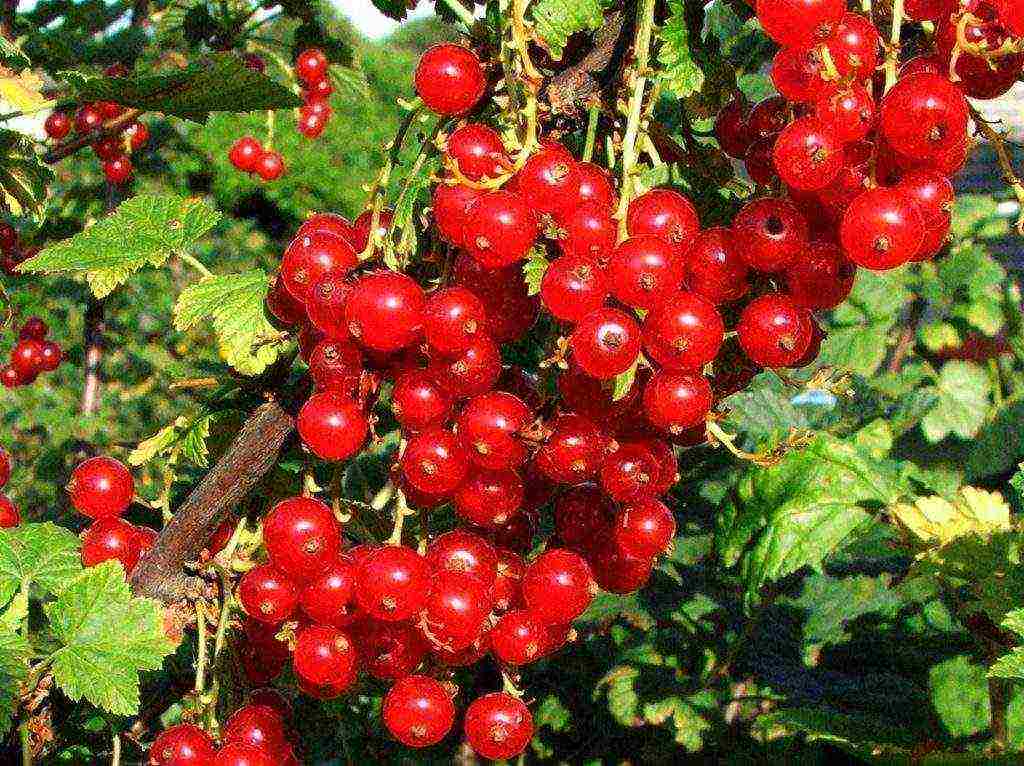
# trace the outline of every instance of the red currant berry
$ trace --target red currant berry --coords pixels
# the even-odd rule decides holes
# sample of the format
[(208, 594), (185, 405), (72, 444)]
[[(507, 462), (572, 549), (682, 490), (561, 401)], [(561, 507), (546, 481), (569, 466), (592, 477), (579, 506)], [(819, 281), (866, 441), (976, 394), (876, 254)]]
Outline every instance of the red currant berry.
[(321, 50), (314, 48), (303, 50), (296, 58), (295, 65), (295, 71), (298, 78), (307, 85), (311, 85), (328, 77), (329, 62)]
[(667, 551), (675, 535), (676, 521), (670, 509), (662, 502), (653, 498), (647, 498), (625, 507), (618, 516), (615, 525), (615, 543), (629, 554), (638, 557), (650, 557), (659, 555)]
[(135, 532), (140, 551), (140, 558), (148, 552), (154, 545), (159, 535), (157, 531), (148, 527), (136, 527)]
[(489, 337), (480, 334), (462, 355), (452, 360), (436, 359), (431, 361), (429, 372), (440, 385), (453, 397), (462, 398), (478, 395), (490, 390), (495, 384), (501, 372), (501, 359), (497, 344)]
[(389, 622), (372, 619), (363, 619), (353, 624), (351, 630), (353, 638), (359, 652), (363, 669), (375, 678), (382, 680), (395, 680), (411, 674), (420, 664), (430, 648), (422, 632), (417, 626), (406, 622)]
[(778, 92), (792, 102), (806, 102), (813, 101), (824, 83), (823, 71), (824, 67), (820, 51), (816, 46), (808, 47), (802, 46), (781, 48), (774, 58), (771, 67), (771, 78)]
[(317, 232), (321, 232), (332, 235), (350, 243), (354, 239), (355, 231), (353, 224), (343, 216), (333, 213), (312, 213), (299, 227), (295, 235), (296, 240)]
[(475, 181), (485, 177), (498, 177), (508, 169), (512, 164), (507, 151), (498, 133), (488, 127), (477, 124), (469, 124), (456, 129), (448, 138), (446, 145), (446, 153), (456, 164), (461, 174), (467, 178)]
[(598, 265), (603, 266), (607, 263), (615, 247), (617, 239), (617, 227), (608, 210), (600, 202), (585, 202), (576, 206), (570, 211), (562, 215), (560, 220), (564, 229), (564, 236), (559, 239), (559, 246), (564, 254), (585, 258)]
[(261, 749), (238, 743), (230, 743), (221, 747), (216, 753), (211, 766), (282, 766), (275, 756)]
[[(642, 443), (626, 443), (619, 446), (617, 450), (607, 457), (601, 467), (600, 480), (601, 488), (609, 497), (618, 502), (633, 502), (653, 495), (655, 485), (660, 478), (660, 466), (651, 452)], [(697, 377), (670, 373), (658, 373), (673, 378), (692, 378)], [(691, 395), (684, 401), (684, 406), (692, 404), (696, 397)], [(686, 415), (692, 415), (692, 409), (686, 409)], [(648, 390), (652, 387), (648, 384)]]
[(653, 558), (648, 556), (636, 556), (626, 551), (612, 538), (605, 538), (598, 543), (590, 559), (597, 583), (600, 588), (612, 593), (625, 594), (636, 592), (647, 584), (653, 568)]
[(282, 572), (270, 564), (259, 566), (245, 573), (239, 585), (238, 596), (243, 608), (250, 617), (269, 624), (278, 624), (292, 615), (298, 602), (298, 592), (294, 583)]
[(949, 15), (952, 11), (955, 4), (954, 0), (906, 0), (905, 5), (905, 12), (908, 17), (916, 21), (937, 21), (944, 16)]
[(10, 363), (22, 380), (33, 380), (42, 369), (42, 343), (32, 339), (19, 341), (11, 352)]
[(748, 104), (742, 96), (737, 96), (730, 100), (719, 112), (716, 118), (714, 129), (715, 136), (722, 150), (728, 155), (736, 159), (743, 159), (753, 139), (747, 122)]
[(591, 571), (585, 560), (577, 554), (566, 549), (554, 548), (546, 551), (528, 565), (522, 583), (523, 596), (528, 610), (544, 624), (568, 624), (585, 611), (592, 600), (595, 588)]
[(538, 233), (537, 219), (534, 213), (520, 196), (501, 190), (484, 194), (468, 211), (469, 218), (464, 229), (464, 247), (485, 269), (496, 269), (511, 265), (523, 259), (536, 240)]
[(446, 356), (457, 356), (465, 353), (485, 325), (486, 318), (484, 306), (478, 297), (464, 287), (451, 287), (439, 291), (430, 296), (425, 306), (423, 328), (427, 342), (433, 349)]
[(968, 106), (962, 93), (943, 76), (920, 72), (900, 79), (883, 98), (880, 109), (881, 130), (887, 141), (897, 152), (916, 158), (933, 158), (965, 141), (968, 117)]
[(766, 294), (750, 302), (743, 310), (737, 328), (739, 342), (746, 355), (757, 364), (766, 367), (789, 367), (804, 355), (811, 341), (811, 328), (805, 313), (790, 297), (779, 294)]
[(411, 345), (418, 339), (423, 328), (425, 296), (421, 287), (407, 275), (390, 271), (379, 271), (363, 275), (356, 284), (345, 305), (345, 314), (350, 334), (363, 346), (376, 351), (391, 352)]
[(951, 69), (956, 74), (958, 88), (968, 97), (979, 99), (993, 99), (1005, 94), (1020, 77), (1024, 68), (1024, 56), (1019, 53), (1010, 53), (994, 57), (978, 54), (957, 44), (961, 35), (969, 45), (984, 52), (1004, 49), (1011, 40), (1011, 36), (996, 17), (992, 6), (987, 3), (972, 2), (968, 5), (973, 7), (960, 14), (955, 13), (945, 15), (937, 26), (935, 37), (937, 52), (945, 64), (945, 71), (948, 75)]
[(301, 408), (297, 420), (297, 428), (304, 444), (316, 455), (322, 459), (332, 461), (346, 460), (360, 450), (366, 438), (368, 430), (368, 421), (359, 404), (349, 396), (333, 391), (326, 391), (312, 395)]
[(770, 185), (775, 181), (777, 174), (772, 157), (776, 136), (756, 138), (751, 144), (744, 158), (744, 166), (752, 181), (756, 184), (764, 186)]
[(0, 370), (0, 382), (7, 388), (13, 388), (24, 384), (30, 382), (22, 379), (21, 375), (11, 365), (5, 365)]
[(385, 545), (372, 552), (357, 565), (355, 595), (358, 606), (377, 619), (389, 621), (406, 620), (421, 611), (426, 602), (432, 577), (429, 563), (415, 551), (403, 546)]
[(322, 135), (327, 125), (328, 117), (319, 110), (310, 110), (303, 107), (300, 111), (297, 123), (297, 128), (300, 134), (309, 139), (315, 139)]
[(464, 530), (455, 530), (440, 535), (429, 546), (426, 557), (434, 571), (449, 571), (473, 576), (489, 587), (493, 585), (497, 576), (498, 558), (494, 546), (480, 536)]
[(752, 107), (748, 120), (748, 129), (752, 139), (770, 137), (778, 134), (791, 121), (789, 104), (785, 98), (779, 95), (772, 95), (758, 102)]
[(273, 151), (263, 151), (259, 156), (255, 164), (255, 172), (264, 181), (271, 181), (276, 180), (282, 176), (285, 172), (285, 166), (283, 158), (280, 153)]
[(401, 466), (404, 477), (412, 486), (421, 491), (433, 495), (448, 495), (461, 484), (468, 470), (468, 455), (452, 433), (435, 427), (411, 438), (402, 457)]
[[(348, 338), (348, 329), (344, 311), (345, 303), (353, 288), (342, 274), (330, 272), (318, 279), (312, 286), (307, 295), (305, 307), (309, 321), (329, 338), (339, 339)], [(324, 235), (322, 239), (331, 239), (331, 237)], [(321, 238), (318, 234), (312, 238)]]
[(9, 528), (17, 526), (21, 523), (21, 515), (19, 510), (15, 504), (4, 494), (0, 494), (0, 528)]
[(457, 421), (458, 438), (473, 462), (480, 467), (492, 469), (512, 469), (522, 464), (526, 456), (526, 450), (518, 435), (529, 423), (532, 417), (530, 410), (522, 400), (511, 393), (496, 391), (481, 394), (468, 401)]
[(581, 319), (569, 340), (574, 360), (588, 375), (598, 379), (611, 379), (629, 369), (636, 360), (640, 350), (640, 329), (634, 319), (624, 312), (613, 308), (602, 308), (591, 312)]
[(554, 517), (555, 529), (562, 544), (571, 549), (578, 551), (585, 551), (610, 530), (614, 513), (614, 509), (609, 500), (598, 487), (590, 484), (572, 488), (556, 500), (554, 508)]
[(45, 322), (39, 316), (30, 316), (24, 323), (20, 329), (18, 336), (20, 340), (30, 340), (43, 341), (48, 333), (49, 329)]
[(7, 485), (10, 479), (12, 468), (9, 453), (2, 447), (0, 447), (0, 489)]
[(673, 370), (698, 371), (706, 364), (715, 360), (724, 338), (724, 324), (720, 314), (712, 303), (696, 293), (681, 291), (673, 294), (660, 306), (651, 311), (645, 318), (642, 329), (644, 346), (651, 358), (664, 368)]
[(307, 314), (305, 306), (288, 291), (281, 276), (278, 274), (273, 277), (267, 296), (266, 305), (271, 316), (284, 326), (291, 327), (307, 321)]
[(423, 612), (426, 631), (435, 643), (454, 651), (466, 648), (482, 633), (487, 616), (491, 610), (489, 587), (474, 576), (459, 572), (441, 571), (434, 573), (430, 594)]
[(414, 80), (416, 92), (430, 110), (440, 115), (453, 116), (467, 113), (478, 103), (484, 92), (487, 82), (481, 62), (474, 53), (462, 46), (451, 43), (441, 43), (433, 46), (422, 54), (416, 70)]
[(109, 160), (105, 161), (103, 165), (104, 172), (107, 182), (113, 185), (121, 185), (127, 182), (131, 178), (133, 169), (130, 158), (122, 155)]
[(243, 744), (269, 752), (276, 752), (283, 748), (286, 743), (284, 723), (279, 712), (273, 708), (261, 705), (246, 705), (235, 712), (227, 721), (222, 732), (222, 741), (226, 744)]
[(411, 675), (397, 680), (383, 699), (381, 716), (386, 727), (397, 740), (408, 747), (428, 747), (441, 741), (453, 726), (456, 711), (450, 695), (442, 683), (425, 675)]
[(55, 111), (50, 114), (45, 121), (44, 125), (44, 129), (48, 137), (55, 140), (60, 140), (67, 137), (70, 133), (72, 128), (72, 121), (66, 112), (60, 111)]
[(319, 500), (303, 497), (296, 497), (284, 500), (276, 504), (264, 519), (264, 541), (271, 563), (296, 582), (306, 581), (319, 573), (336, 558), (341, 544), (341, 535), (338, 523), (330, 508)]
[(215, 754), (215, 746), (211, 737), (199, 727), (189, 724), (178, 724), (163, 731), (155, 738), (149, 752), (148, 766), (210, 766), (213, 762)]
[[(352, 244), (356, 251), (362, 253), (367, 247), (369, 243), (373, 217), (373, 210), (365, 210), (355, 219), (353, 227)], [(392, 210), (385, 208), (377, 214), (376, 240), (381, 241), (386, 237), (393, 221), (394, 215)]]
[(130, 148), (133, 152), (138, 151), (147, 144), (150, 136), (149, 130), (145, 123), (138, 122), (134, 122), (125, 129), (124, 135), (128, 138)]
[(93, 151), (100, 160), (111, 160), (122, 155), (124, 151), (124, 144), (123, 140), (120, 136), (110, 135), (102, 138), (93, 144)]
[(515, 177), (516, 188), (520, 196), (533, 211), (559, 218), (577, 205), (579, 195), (580, 176), (574, 159), (562, 146), (556, 145), (547, 148), (543, 148), (531, 155)]
[(508, 610), (519, 603), (521, 595), (521, 582), (526, 566), (521, 556), (512, 551), (505, 548), (498, 548), (497, 553), (498, 558), (497, 571), (492, 590), (492, 598), (493, 610), (498, 613)]
[(602, 307), (607, 299), (609, 292), (604, 275), (590, 256), (575, 254), (563, 256), (551, 262), (544, 274), (541, 284), (540, 295), (542, 303), (549, 313), (561, 320), (574, 323), (579, 321), (586, 315)]
[(779, 198), (760, 198), (747, 203), (739, 212), (734, 220), (732, 232), (737, 250), (750, 267), (761, 271), (772, 272), (783, 270), (801, 253), (805, 246), (809, 235), (807, 222), (790, 200)]
[(841, 244), (848, 258), (858, 265), (875, 270), (886, 270), (901, 265), (914, 258), (920, 250), (923, 239), (923, 220), (918, 208), (905, 192), (880, 187), (866, 190), (852, 202), (845, 212), (840, 229)]
[(614, 251), (607, 270), (609, 285), (614, 296), (620, 301), (633, 307), (649, 310), (654, 308), (681, 285), (683, 274), (683, 260), (679, 251), (661, 239), (651, 236), (634, 236), (621, 243)]
[(796, 260), (785, 272), (785, 277), (788, 294), (798, 306), (812, 310), (823, 310), (835, 308), (848, 297), (852, 289), (857, 268), (843, 254), (840, 248), (830, 243), (815, 242), (810, 244), (804, 255)]
[(846, 7), (843, 0), (756, 0), (756, 14), (766, 34), (781, 45), (788, 46), (812, 44), (826, 39), (843, 16)]
[(104, 456), (98, 456), (84, 461), (74, 469), (67, 487), (72, 505), (81, 513), (94, 519), (120, 516), (126, 511), (134, 496), (134, 481), (129, 471), (120, 461)]
[(815, 113), (818, 119), (833, 129), (837, 138), (844, 144), (862, 139), (868, 134), (874, 125), (875, 115), (875, 104), (869, 92), (862, 86), (854, 84), (847, 87), (824, 91), (815, 103)]
[(504, 692), (497, 692), (485, 695), (473, 701), (466, 710), (464, 729), (467, 740), (474, 752), (482, 757), (495, 760), (512, 758), (522, 752), (533, 737), (534, 729), (532, 716), (522, 701)]
[(75, 117), (75, 131), (81, 134), (88, 133), (99, 128), (102, 124), (104, 120), (103, 113), (96, 105), (90, 104), (86, 104), (79, 109)]
[(316, 623), (339, 628), (344, 627), (353, 621), (351, 605), (355, 586), (355, 564), (345, 558), (337, 558), (332, 562), (328, 563), (319, 570), (316, 575), (302, 590), (299, 600), (300, 606), (304, 614)]
[(609, 213), (613, 210), (616, 200), (616, 193), (608, 171), (593, 163), (587, 162), (581, 162), (576, 165), (580, 178), (579, 192), (577, 200), (579, 204), (591, 202), (600, 206), (602, 210)]
[(635, 199), (630, 203), (627, 215), (627, 229), (630, 237), (654, 236), (668, 242), (681, 254), (689, 247), (700, 226), (696, 211), (690, 200), (672, 189), (651, 189)]
[(512, 610), (501, 617), (490, 632), (491, 651), (501, 662), (512, 665), (523, 665), (539, 659), (542, 655), (546, 634), (545, 626), (525, 610)]
[(286, 288), (293, 297), (304, 303), (315, 304), (318, 319), (332, 330), (338, 329), (334, 306), (337, 299), (343, 299), (346, 289), (342, 281), (331, 282), (329, 294), (325, 293), (313, 299), (312, 290), (318, 283), (329, 277), (341, 277), (359, 263), (352, 246), (339, 237), (320, 230), (294, 238), (284, 251), (281, 264), (281, 277)]
[(356, 395), (363, 370), (361, 351), (352, 344), (344, 341), (331, 341), (325, 340), (318, 343), (310, 354), (309, 361), (310, 374), (318, 392), (332, 391), (350, 397)]
[(245, 136), (235, 141), (229, 152), (229, 160), (234, 167), (242, 171), (250, 173), (255, 172), (260, 158), (264, 152), (262, 145), (258, 140), (250, 136)]
[(552, 434), (537, 453), (537, 465), (541, 472), (555, 482), (573, 484), (581, 482), (595, 475), (603, 460), (606, 446), (606, 438), (595, 424), (586, 418), (573, 414), (564, 414), (557, 417), (552, 426)]
[(105, 517), (93, 522), (87, 529), (82, 537), (81, 557), (83, 566), (91, 567), (108, 560), (115, 559), (121, 563), (126, 573), (133, 569), (141, 554), (135, 526), (121, 519), (113, 517)]
[(838, 174), (843, 164), (842, 142), (834, 129), (816, 117), (803, 117), (788, 125), (777, 138), (773, 151), (773, 163), (780, 177), (787, 185), (800, 190), (814, 190), (823, 188), (833, 181)]
[[(879, 58), (880, 37), (878, 31), (870, 19), (855, 13), (848, 12), (843, 14), (838, 24), (834, 26), (832, 35), (824, 42), (837, 72), (843, 77), (852, 76), (855, 81), (868, 79), (878, 66)], [(916, 0), (907, 0), (908, 4)]]
[(520, 508), (524, 497), (524, 487), (522, 479), (513, 471), (505, 470), (501, 471), (479, 470), (474, 472), (454, 491), (453, 504), (458, 515), (470, 523), (483, 527), (493, 528), (506, 524)]
[(449, 244), (460, 247), (464, 244), (463, 236), (466, 224), (469, 218), (469, 209), (484, 193), (483, 191), (459, 184), (450, 184), (442, 181), (435, 188), (433, 194), (433, 219), (441, 235)]
[(727, 303), (741, 298), (749, 291), (748, 267), (737, 251), (731, 230), (719, 227), (714, 227), (699, 233), (684, 260), (684, 283), (691, 290), (715, 304)]
[(392, 411), (401, 426), (408, 431), (415, 432), (443, 425), (453, 410), (451, 399), (445, 390), (425, 371), (414, 370), (404, 374), (396, 380), (392, 395)]
[(293, 664), (296, 674), (305, 682), (318, 686), (328, 686), (338, 691), (343, 690), (353, 683), (356, 677), (358, 653), (348, 635), (333, 627), (313, 625), (302, 628), (296, 635), (296, 643), (293, 655)]

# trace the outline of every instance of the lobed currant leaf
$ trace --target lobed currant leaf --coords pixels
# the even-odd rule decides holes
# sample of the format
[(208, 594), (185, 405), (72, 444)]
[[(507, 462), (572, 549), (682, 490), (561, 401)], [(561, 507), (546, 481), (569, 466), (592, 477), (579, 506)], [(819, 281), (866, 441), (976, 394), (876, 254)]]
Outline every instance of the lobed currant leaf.
[(607, 3), (603, 0), (539, 0), (530, 6), (534, 28), (538, 40), (555, 60), (560, 60), (570, 36), (579, 32), (596, 30), (601, 27), (603, 20), (603, 10)]
[(37, 523), (24, 523), (11, 529), (0, 529), (0, 606), (6, 605), (15, 592), (34, 586), (45, 594), (58, 593), (81, 571), (79, 538), (71, 531), (50, 522)]

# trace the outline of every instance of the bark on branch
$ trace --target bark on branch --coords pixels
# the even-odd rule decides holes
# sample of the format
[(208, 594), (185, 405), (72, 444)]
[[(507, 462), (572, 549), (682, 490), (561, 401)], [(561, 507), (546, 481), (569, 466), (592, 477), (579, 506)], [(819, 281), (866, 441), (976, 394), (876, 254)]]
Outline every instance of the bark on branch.
[(274, 465), (283, 446), (296, 427), (292, 408), (272, 400), (257, 408), (250, 416), (227, 451), (191, 493), (161, 532), (154, 546), (138, 563), (131, 576), (131, 584), (135, 593), (159, 599), (169, 604), (190, 596), (190, 583), (184, 572), (186, 563), (196, 560), (220, 522), (253, 488)]
[(544, 91), (553, 113), (572, 116), (585, 109), (590, 100), (599, 95), (615, 73), (612, 69), (612, 62), (623, 62), (633, 34), (632, 15), (620, 10), (607, 13), (602, 27), (595, 34), (591, 50), (578, 62), (553, 77), (549, 82)]

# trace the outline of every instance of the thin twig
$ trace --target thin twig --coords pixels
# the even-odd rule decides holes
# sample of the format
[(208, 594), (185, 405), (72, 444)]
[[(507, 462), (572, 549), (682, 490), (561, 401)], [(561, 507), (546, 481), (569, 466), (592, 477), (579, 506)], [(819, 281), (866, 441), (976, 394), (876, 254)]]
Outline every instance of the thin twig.
[(978, 130), (983, 134), (992, 146), (996, 154), (997, 162), (1003, 173), (1004, 180), (1014, 194), (1020, 208), (1016, 225), (1018, 232), (1024, 235), (1024, 184), (1014, 168), (1011, 156), (1007, 149), (1005, 136), (993, 128), (989, 121), (972, 106), (970, 106), (970, 111)]
[(892, 15), (892, 24), (889, 45), (886, 51), (885, 64), (885, 89), (886, 93), (895, 83), (897, 78), (897, 68), (900, 49), (900, 41), (902, 22), (904, 11), (904, 0), (893, 0)]

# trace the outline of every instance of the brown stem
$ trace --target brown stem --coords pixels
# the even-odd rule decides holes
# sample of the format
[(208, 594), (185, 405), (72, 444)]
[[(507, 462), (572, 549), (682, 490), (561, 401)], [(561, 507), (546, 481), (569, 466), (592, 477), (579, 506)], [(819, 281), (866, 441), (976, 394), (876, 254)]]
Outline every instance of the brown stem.
[(592, 98), (599, 95), (608, 78), (608, 68), (612, 61), (622, 61), (633, 36), (633, 15), (620, 10), (607, 13), (603, 25), (595, 34), (591, 50), (577, 63), (569, 67), (551, 79), (545, 89), (546, 97), (554, 114), (574, 115), (586, 107)]
[(132, 573), (131, 584), (135, 593), (152, 597), (171, 603), (186, 597), (194, 588), (184, 573), (185, 564), (195, 560), (220, 522), (253, 488), (274, 465), (283, 446), (295, 427), (293, 410), (295, 402), (282, 403), (272, 400), (258, 407), (250, 416), (226, 452), (188, 497), (162, 531), (152, 548), (140, 561)]
[(106, 122), (96, 130), (82, 135), (78, 135), (62, 143), (56, 145), (43, 155), (42, 160), (48, 164), (53, 164), (87, 146), (95, 143), (106, 136), (118, 133), (126, 126), (133, 122), (142, 114), (142, 110), (133, 108), (127, 110), (117, 117)]
[(80, 408), (81, 415), (93, 415), (99, 407), (101, 376), (101, 366), (104, 342), (105, 322), (105, 301), (90, 296), (84, 318), (84, 335), (85, 351), (84, 382)]
[(1008, 741), (1008, 725), (1007, 721), (1010, 698), (1007, 680), (999, 678), (988, 678), (988, 689), (990, 705), (990, 724), (993, 740), (993, 749), (997, 752), (1003, 752), (1007, 749)]

